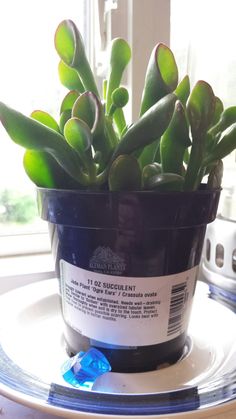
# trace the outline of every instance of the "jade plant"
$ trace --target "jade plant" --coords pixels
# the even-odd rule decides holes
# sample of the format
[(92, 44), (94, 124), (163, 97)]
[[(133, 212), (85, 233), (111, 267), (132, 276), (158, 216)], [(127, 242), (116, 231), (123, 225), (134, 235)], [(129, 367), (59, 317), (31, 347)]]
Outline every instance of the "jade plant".
[(204, 81), (197, 81), (191, 92), (189, 76), (185, 76), (179, 83), (177, 65), (172, 51), (162, 43), (157, 44), (153, 50), (148, 64), (140, 107), (140, 117), (131, 125), (127, 124), (124, 108), (130, 98), (127, 89), (121, 85), (123, 74), (131, 58), (131, 49), (124, 39), (119, 38), (112, 40), (108, 75), (103, 85), (102, 98), (99, 92), (87, 58), (79, 30), (71, 20), (64, 20), (59, 25), (55, 34), (55, 47), (60, 58), (58, 69), (61, 83), (69, 90), (60, 106), (60, 117), (57, 121), (45, 111), (35, 111), (28, 117), (0, 102), (0, 118), (2, 123), (12, 140), (26, 149), (23, 162), (25, 170), (31, 180), (39, 187), (70, 189), (97, 190), (143, 190), (184, 191), (197, 190), (204, 177), (208, 188), (220, 187), (223, 170), (222, 159), (236, 148), (236, 105), (224, 110), (223, 103), (214, 93), (210, 85)]

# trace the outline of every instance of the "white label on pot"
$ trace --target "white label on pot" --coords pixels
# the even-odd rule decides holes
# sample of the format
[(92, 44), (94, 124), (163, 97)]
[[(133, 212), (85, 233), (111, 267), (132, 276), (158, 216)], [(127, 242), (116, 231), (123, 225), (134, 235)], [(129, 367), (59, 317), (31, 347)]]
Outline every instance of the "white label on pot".
[(63, 312), (66, 322), (75, 330), (87, 337), (108, 344), (126, 346), (140, 346), (156, 344), (168, 341), (178, 336), (186, 330), (188, 325), (195, 288), (198, 266), (178, 274), (156, 277), (132, 277), (114, 276), (88, 271), (75, 266), (61, 259), (60, 265), (61, 269)]

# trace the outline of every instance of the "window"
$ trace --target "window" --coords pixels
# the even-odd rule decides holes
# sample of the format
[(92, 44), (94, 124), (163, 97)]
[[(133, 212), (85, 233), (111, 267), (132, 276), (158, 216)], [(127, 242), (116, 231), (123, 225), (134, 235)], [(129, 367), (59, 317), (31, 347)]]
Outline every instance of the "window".
[[(9, 0), (1, 7), (0, 24), (1, 54), (1, 71), (0, 84), (1, 100), (13, 108), (18, 110), (27, 115), (37, 108), (51, 113), (57, 120), (60, 103), (67, 90), (61, 86), (57, 72), (59, 59), (54, 47), (54, 35), (56, 28), (60, 21), (66, 18), (72, 18), (79, 27), (85, 41), (87, 49), (89, 49), (89, 41), (88, 22), (90, 1), (82, 0), (73, 0), (53, 2), (30, 0)], [(47, 233), (47, 225), (37, 215), (35, 188), (26, 175), (24, 171), (22, 162), (24, 150), (11, 142), (4, 129), (0, 126), (1, 145), (0, 162), (0, 257), (13, 256), (20, 254), (37, 254), (49, 252), (50, 245)], [(1, 260), (0, 276), (6, 274), (5, 261)], [(21, 271), (22, 262), (18, 267)]]
[[(0, 24), (2, 56), (0, 85), (1, 99), (13, 107), (27, 114), (36, 108), (45, 109), (57, 117), (59, 103), (65, 92), (57, 77), (58, 58), (53, 43), (55, 28), (62, 19), (69, 18), (74, 20), (83, 34), (90, 60), (97, 74), (99, 83), (107, 70), (107, 52), (110, 40), (118, 36), (124, 37), (132, 47), (133, 57), (125, 76), (124, 83), (130, 91), (130, 106), (128, 110), (131, 122), (137, 118), (148, 59), (156, 42), (163, 42), (170, 45), (176, 57), (181, 77), (189, 72), (193, 86), (197, 79), (205, 79), (211, 84), (216, 94), (223, 98), (225, 105), (235, 104), (236, 94), (235, 72), (236, 58), (234, 43), (236, 29), (233, 21), (236, 7), (234, 0), (227, 0), (227, 9), (222, 2), (186, 0), (106, 0), (69, 0), (64, 3), (60, 1), (55, 4), (46, 0), (40, 2), (25, 0), (8, 0), (1, 9)], [(13, 203), (19, 193), (34, 194), (34, 187), (24, 173), (22, 165), (23, 150), (12, 143), (1, 128), (0, 178), (0, 200), (6, 199), (6, 194), (12, 194)], [(46, 235), (47, 225), (37, 218), (26, 226), (17, 222), (19, 234), (32, 232)], [(15, 224), (5, 222), (0, 223), (0, 234), (5, 237), (0, 238), (0, 255), (7, 255), (7, 236), (11, 233), (16, 234)], [(235, 153), (227, 159), (224, 184), (230, 191), (234, 190), (233, 180), (235, 176)], [(27, 249), (38, 254), (50, 248), (50, 243), (40, 249), (41, 243), (34, 238), (35, 251), (30, 245)], [(7, 215), (4, 203), (0, 202), (0, 221)], [(27, 210), (31, 217), (36, 209), (32, 207), (30, 200), (27, 204)], [(13, 244), (8, 244), (11, 253), (13, 248)], [(22, 252), (27, 253), (26, 249), (21, 246)]]

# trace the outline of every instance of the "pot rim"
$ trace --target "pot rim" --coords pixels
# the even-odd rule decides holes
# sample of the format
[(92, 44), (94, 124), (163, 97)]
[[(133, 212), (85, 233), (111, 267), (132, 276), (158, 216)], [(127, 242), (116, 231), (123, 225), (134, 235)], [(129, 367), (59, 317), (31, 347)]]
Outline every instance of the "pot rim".
[(128, 230), (141, 230), (162, 229), (183, 228), (202, 225), (206, 225), (214, 220), (217, 212), (218, 205), (221, 189), (208, 189), (204, 186), (201, 190), (182, 192), (131, 191), (114, 192), (108, 191), (88, 191), (39, 188), (38, 187), (37, 192), (38, 207), (40, 216), (45, 220), (50, 222), (56, 224), (86, 228), (107, 229)]
[(195, 190), (187, 191), (169, 191), (147, 190), (130, 190), (132, 191), (126, 190), (119, 191), (101, 190), (92, 190), (70, 189), (53, 188), (37, 187), (35, 191), (43, 192), (50, 191), (54, 193), (72, 194), (85, 195), (95, 195), (104, 196), (108, 195), (110, 196), (115, 195), (113, 196), (126, 195), (148, 195), (152, 196), (157, 195), (163, 196), (170, 195), (174, 196), (175, 195), (181, 195), (190, 196), (198, 194), (203, 194), (210, 195), (213, 193), (222, 191), (222, 187), (216, 188), (207, 189), (207, 184), (202, 183), (199, 189)]

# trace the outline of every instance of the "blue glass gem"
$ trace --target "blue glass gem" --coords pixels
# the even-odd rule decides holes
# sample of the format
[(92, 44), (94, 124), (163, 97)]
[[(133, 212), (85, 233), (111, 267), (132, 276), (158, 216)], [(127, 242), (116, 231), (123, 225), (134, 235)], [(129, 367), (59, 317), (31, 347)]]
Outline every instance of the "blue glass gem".
[(62, 375), (65, 381), (75, 387), (80, 388), (84, 388), (90, 390), (97, 378), (107, 372), (111, 371), (111, 367), (108, 361), (104, 355), (98, 350), (94, 348), (90, 348), (87, 352), (80, 352), (73, 357), (68, 359), (62, 366)]

